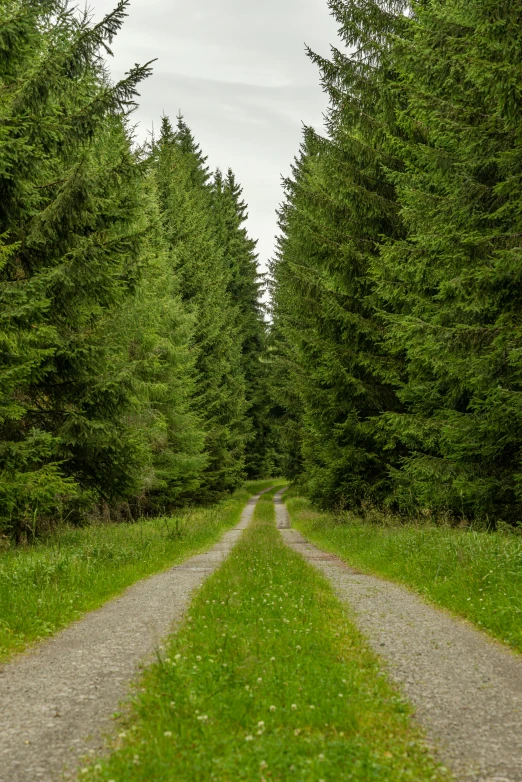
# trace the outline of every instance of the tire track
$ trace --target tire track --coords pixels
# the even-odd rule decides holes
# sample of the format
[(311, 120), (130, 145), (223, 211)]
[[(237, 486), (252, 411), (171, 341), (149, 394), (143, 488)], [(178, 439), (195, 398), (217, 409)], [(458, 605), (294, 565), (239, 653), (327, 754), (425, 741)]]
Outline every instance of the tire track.
[(379, 656), (384, 660), (391, 678), (397, 682), (415, 708), (416, 718), (426, 731), (435, 751), (446, 765), (452, 769), (457, 779), (469, 782), (522, 782), (522, 659), (490, 639), (472, 626), (429, 605), (409, 590), (379, 578), (362, 574), (350, 568), (338, 557), (322, 551), (307, 541), (295, 530), (290, 529), (288, 510), (281, 500), (283, 492), (278, 492), (274, 498), (278, 526), (286, 543), (321, 571), (330, 581), (340, 599), (355, 611), (357, 624)]
[(80, 757), (90, 751), (99, 752), (103, 747), (103, 735), (113, 727), (111, 717), (126, 694), (139, 666), (161, 646), (161, 641), (187, 610), (193, 591), (222, 564), (250, 521), (261, 493), (249, 499), (237, 527), (225, 533), (220, 542), (207, 552), (194, 556), (175, 567), (133, 585), (120, 597), (112, 600), (59, 633), (0, 668), (0, 782), (55, 782), (65, 774), (66, 778), (73, 776)]

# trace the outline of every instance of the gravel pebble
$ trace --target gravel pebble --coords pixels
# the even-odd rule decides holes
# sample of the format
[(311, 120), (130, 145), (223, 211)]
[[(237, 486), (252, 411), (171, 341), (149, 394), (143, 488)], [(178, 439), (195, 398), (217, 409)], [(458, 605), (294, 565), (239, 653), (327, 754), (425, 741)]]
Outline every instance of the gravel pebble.
[(339, 598), (355, 611), (355, 621), (385, 665), (391, 678), (397, 683), (414, 707), (417, 720), (423, 726), (436, 754), (453, 772), (458, 780), (469, 782), (522, 782), (522, 659), (469, 624), (435, 608), (407, 589), (379, 578), (358, 573), (335, 556), (324, 552), (308, 542), (295, 530), (290, 529), (288, 513), (279, 493), (274, 498), (277, 522), (286, 543), (318, 568), (331, 582)]
[(60, 779), (74, 777), (79, 759), (90, 751), (103, 749), (103, 736), (114, 728), (111, 716), (127, 693), (140, 665), (161, 649), (161, 641), (182, 617), (188, 606), (193, 592), (226, 558), (251, 519), (259, 495), (250, 499), (237, 526), (225, 534), (219, 543), (206, 553), (192, 557), (174, 568), (136, 583), (123, 594), (0, 668), (0, 782), (56, 782)]

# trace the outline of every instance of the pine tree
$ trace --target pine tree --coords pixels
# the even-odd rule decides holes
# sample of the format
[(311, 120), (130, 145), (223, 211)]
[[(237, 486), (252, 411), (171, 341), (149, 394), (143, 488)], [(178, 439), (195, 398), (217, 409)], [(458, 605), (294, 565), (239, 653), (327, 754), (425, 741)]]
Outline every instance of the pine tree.
[(180, 295), (195, 323), (193, 344), (196, 356), (196, 410), (201, 419), (205, 434), (205, 453), (208, 460), (199, 497), (211, 499), (240, 484), (244, 474), (244, 455), (247, 436), (245, 426), (247, 402), (241, 355), (242, 346), (238, 320), (239, 313), (231, 292), (233, 270), (220, 239), (213, 208), (212, 186), (205, 159), (182, 117), (175, 131), (164, 117), (160, 139), (155, 152), (155, 166), (165, 234), (169, 246), (170, 262), (179, 280)]
[(399, 132), (390, 132), (390, 142), (405, 161), (405, 170), (394, 175), (408, 237), (388, 244), (375, 271), (381, 299), (392, 316), (389, 345), (407, 357), (407, 377), (400, 394), (406, 411), (386, 418), (390, 433), (411, 452), (396, 476), (396, 494), (403, 506), (416, 505), (477, 517), (519, 519), (522, 506), (521, 437), (522, 417), (520, 291), (521, 261), (521, 92), (520, 69), (522, 34), (522, 3), (493, 0), (432, 0), (415, 6), (408, 35), (396, 42), (394, 53), (399, 86), (408, 99), (398, 117)]
[(236, 310), (237, 337), (241, 345), (241, 368), (245, 379), (247, 408), (244, 420), (247, 443), (245, 456), (247, 476), (253, 478), (272, 475), (273, 467), (273, 448), (270, 440), (269, 407), (270, 403), (267, 384), (267, 365), (262, 362), (261, 358), (266, 348), (266, 326), (260, 299), (262, 286), (257, 263), (256, 242), (248, 236), (245, 225), (248, 215), (247, 206), (242, 197), (242, 190), (230, 168), (225, 178), (220, 171), (216, 172), (212, 186), (213, 196), (213, 211), (219, 241), (224, 250), (225, 261), (230, 269), (229, 295)]
[(109, 327), (115, 343), (115, 359), (128, 368), (132, 376), (133, 404), (127, 415), (127, 426), (135, 433), (140, 445), (140, 483), (138, 496), (128, 497), (138, 513), (160, 511), (180, 503), (183, 497), (196, 494), (207, 459), (203, 453), (204, 433), (194, 405), (196, 369), (194, 352), (191, 348), (194, 325), (181, 300), (176, 270), (172, 268), (163, 231), (155, 179), (151, 172), (146, 178), (141, 199), (143, 232), (146, 237), (141, 251), (142, 271), (135, 293), (113, 317)]
[(139, 212), (140, 179), (123, 120), (139, 83), (149, 72), (148, 67), (135, 67), (120, 84), (110, 85), (105, 75), (99, 53), (108, 47), (124, 18), (127, 2), (123, 2), (96, 27), (64, 2), (13, 2), (2, 3), (0, 24), (0, 230), (1, 242), (0, 295), (0, 514), (3, 524), (19, 533), (27, 522), (57, 509), (63, 499), (86, 489), (108, 499), (128, 493), (137, 484), (138, 458), (133, 436), (123, 422), (129, 401), (130, 383), (126, 368), (113, 365), (104, 323), (108, 313), (120, 305), (136, 283), (140, 238), (133, 225)]
[[(349, 56), (336, 50), (331, 62), (312, 55), (322, 72), (322, 81), (331, 98), (326, 140), (307, 130), (301, 154), (290, 180), (286, 181), (286, 202), (280, 215), (282, 234), (277, 258), (273, 266), (276, 330), (288, 381), (297, 390), (289, 393), (296, 411), (286, 419), (291, 442), (301, 441), (302, 479), (311, 496), (324, 504), (359, 504), (365, 501), (382, 502), (389, 494), (389, 466), (398, 459), (395, 447), (387, 448), (376, 422), (382, 412), (399, 408), (394, 389), (401, 367), (384, 348), (384, 324), (377, 309), (371, 270), (383, 239), (402, 235), (394, 187), (388, 181), (386, 170), (399, 164), (388, 153), (385, 130), (394, 110), (387, 88), (392, 81), (387, 40), (391, 29), (402, 26), (401, 3), (389, 3), (388, 7), (362, 2), (331, 2), (330, 6), (340, 24), (343, 42), (356, 53)], [(298, 438), (294, 421), (300, 421)]]

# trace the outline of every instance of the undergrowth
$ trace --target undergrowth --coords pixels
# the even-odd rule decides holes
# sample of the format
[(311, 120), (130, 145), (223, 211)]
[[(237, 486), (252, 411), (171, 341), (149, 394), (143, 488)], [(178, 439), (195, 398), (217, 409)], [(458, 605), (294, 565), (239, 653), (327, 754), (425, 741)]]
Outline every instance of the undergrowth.
[(96, 608), (138, 580), (161, 570), (214, 543), (223, 531), (238, 522), (242, 508), (250, 496), (257, 491), (272, 485), (274, 481), (258, 481), (250, 483), (213, 507), (180, 511), (176, 516), (143, 520), (133, 523), (102, 523), (82, 528), (64, 527), (47, 538), (29, 546), (0, 551), (0, 662), (23, 649), (33, 641), (45, 637), (80, 617), (85, 612)]
[(250, 780), (312, 781), (341, 780), (393, 782), (445, 779), (445, 772), (435, 767), (410, 719), (409, 708), (381, 673), (377, 661), (347, 617), (324, 577), (284, 545), (273, 521), (273, 505), (269, 495), (258, 502), (253, 522), (222, 567), (202, 586), (179, 633), (172, 637), (159, 661), (144, 673), (130, 714), (122, 719), (111, 756), (83, 768), (79, 778), (120, 782), (194, 782)]
[(287, 503), (293, 525), (309, 539), (322, 548), (339, 556), (349, 564), (366, 572), (385, 577), (408, 586), (435, 603), (469, 620), (516, 650), (522, 653), (522, 537), (513, 533), (484, 531), (431, 524), (426, 521), (405, 524), (365, 522), (350, 513), (333, 514), (317, 511), (308, 500), (289, 493)]

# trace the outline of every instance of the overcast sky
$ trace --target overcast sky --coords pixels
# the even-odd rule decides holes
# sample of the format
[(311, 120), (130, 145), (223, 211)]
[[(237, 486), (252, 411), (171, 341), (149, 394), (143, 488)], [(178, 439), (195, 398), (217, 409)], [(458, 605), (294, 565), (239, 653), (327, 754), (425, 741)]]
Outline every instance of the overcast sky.
[[(108, 61), (114, 77), (118, 78), (131, 66), (157, 57), (153, 76), (141, 85), (140, 107), (135, 115), (142, 138), (153, 125), (158, 128), (162, 113), (174, 118), (180, 109), (213, 168), (232, 168), (243, 187), (250, 214), (249, 233), (257, 240), (261, 266), (271, 257), (277, 228), (275, 212), (282, 198), (281, 175), (286, 175), (300, 144), (302, 122), (320, 128), (327, 101), (320, 87), (318, 71), (305, 55), (305, 43), (321, 54), (328, 55), (332, 44), (336, 44), (336, 24), (329, 14), (326, 0), (132, 0), (128, 18), (113, 45), (114, 57)], [(87, 0), (95, 21), (114, 8), (115, 0)]]

